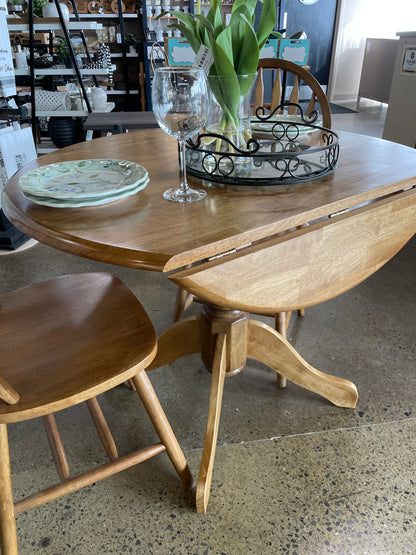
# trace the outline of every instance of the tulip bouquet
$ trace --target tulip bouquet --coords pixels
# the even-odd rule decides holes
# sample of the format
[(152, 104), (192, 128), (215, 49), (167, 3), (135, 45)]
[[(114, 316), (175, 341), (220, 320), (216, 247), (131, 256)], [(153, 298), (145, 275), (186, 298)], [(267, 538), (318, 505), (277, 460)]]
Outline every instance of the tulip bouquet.
[(209, 71), (208, 82), (210, 88), (222, 110), (222, 119), (219, 131), (226, 132), (230, 128), (238, 129), (240, 122), (239, 106), (242, 99), (247, 96), (255, 80), (260, 53), (270, 35), (281, 36), (278, 32), (273, 32), (276, 22), (276, 13), (275, 0), (261, 0), (262, 6), (260, 19), (256, 31), (254, 28), (256, 0), (235, 0), (228, 23), (226, 25), (223, 17), (221, 0), (210, 0), (210, 7), (206, 15), (201, 12), (201, 0), (197, 0), (196, 13), (190, 14), (177, 11), (169, 12), (179, 21), (169, 26), (178, 29), (189, 43), (196, 54), (203, 44), (210, 49), (212, 53), (213, 63)]

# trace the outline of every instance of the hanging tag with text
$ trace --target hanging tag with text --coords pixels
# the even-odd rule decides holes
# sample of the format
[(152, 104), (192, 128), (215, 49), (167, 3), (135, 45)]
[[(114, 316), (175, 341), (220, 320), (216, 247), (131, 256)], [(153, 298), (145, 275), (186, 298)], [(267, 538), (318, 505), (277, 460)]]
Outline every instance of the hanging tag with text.
[(206, 46), (201, 44), (199, 49), (195, 60), (193, 63), (193, 67), (198, 68), (204, 69), (206, 73), (209, 73), (211, 66), (213, 63), (213, 57), (211, 49)]

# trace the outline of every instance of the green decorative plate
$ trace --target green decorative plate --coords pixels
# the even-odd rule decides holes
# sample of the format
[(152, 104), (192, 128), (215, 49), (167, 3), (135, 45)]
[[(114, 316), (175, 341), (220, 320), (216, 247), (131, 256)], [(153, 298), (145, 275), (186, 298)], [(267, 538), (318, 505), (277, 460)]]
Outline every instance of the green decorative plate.
[(110, 195), (98, 198), (62, 199), (56, 199), (48, 197), (42, 197), (23, 192), (24, 196), (29, 200), (37, 204), (51, 207), (64, 208), (73, 208), (102, 205), (107, 204), (134, 194), (144, 189), (149, 181), (148, 177), (138, 185), (134, 185), (132, 188)]
[(94, 159), (90, 160), (79, 160), (62, 162), (44, 166), (28, 172), (20, 178), (19, 185), (23, 193), (32, 197), (39, 197), (66, 201), (71, 200), (79, 201), (83, 199), (94, 200), (122, 193), (146, 182), (148, 175), (147, 171), (140, 165), (130, 161), (106, 159)]

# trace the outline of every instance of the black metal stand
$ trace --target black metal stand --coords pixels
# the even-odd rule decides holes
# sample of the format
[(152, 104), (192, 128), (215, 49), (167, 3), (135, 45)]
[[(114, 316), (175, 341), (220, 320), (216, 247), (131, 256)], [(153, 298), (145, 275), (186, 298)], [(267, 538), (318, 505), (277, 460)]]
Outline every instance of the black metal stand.
[(34, 55), (34, 19), (33, 4), (33, 0), (29, 0), (28, 27), (29, 25), (29, 47), (30, 69), (29, 67), (30, 75), (31, 105), (31, 119), (32, 133), (35, 145), (36, 145), (36, 128), (37, 124), (36, 119), (36, 112), (35, 89), (35, 78)]
[[(82, 29), (79, 33), (79, 34), (82, 40), (83, 45), (87, 59), (88, 62), (91, 62), (91, 56), (89, 51), (87, 42), (85, 37), (85, 33)], [(76, 21), (80, 21), (79, 13), (76, 5), (76, 1), (74, 0), (70, 0), (73, 10)], [(96, 75), (93, 75), (93, 79), (95, 86), (98, 86), (98, 82), (97, 77)]]
[(121, 39), (122, 55), (122, 62), (123, 78), (125, 83), (126, 91), (126, 95), (128, 95), (130, 90), (128, 71), (127, 51), (126, 47), (124, 27), (124, 22), (122, 14), (122, 0), (117, 0), (118, 11), (120, 30)]
[[(31, 95), (31, 121), (33, 137), (36, 145), (36, 125), (37, 127), (36, 114), (35, 85), (35, 75), (34, 52), (35, 48), (34, 41), (34, 21), (33, 0), (29, 0), (28, 18), (29, 34), (29, 52), (30, 66), (29, 70)], [(54, 0), (57, 10), (60, 22), (68, 47), (74, 70), (84, 98), (88, 113), (92, 113), (92, 108), (87, 95), (80, 70), (77, 64), (75, 55), (70, 38), (65, 20), (64, 19), (60, 5), (59, 0)], [(91, 60), (84, 33), (81, 31), (81, 36), (84, 45), (88, 60)], [(80, 20), (75, 0), (70, 0), (74, 8), (74, 13), (78, 22)], [(96, 76), (94, 76), (95, 82), (97, 85)]]
[(82, 91), (88, 113), (92, 113), (92, 108), (88, 98), (87, 93), (85, 88), (80, 70), (77, 63), (73, 47), (70, 38), (68, 30), (62, 13), (61, 6), (59, 0), (54, 0), (57, 10), (62, 29), (65, 37), (70, 55), (71, 60), (80, 86)]
[(30, 238), (14, 226), (6, 217), (3, 211), (0, 209), (0, 250), (15, 250), (29, 240)]

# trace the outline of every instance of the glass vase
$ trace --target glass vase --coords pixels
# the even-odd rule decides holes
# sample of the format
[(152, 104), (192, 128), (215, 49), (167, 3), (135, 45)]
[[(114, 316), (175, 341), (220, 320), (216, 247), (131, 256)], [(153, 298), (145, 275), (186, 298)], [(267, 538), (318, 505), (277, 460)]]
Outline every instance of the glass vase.
[(212, 172), (212, 166), (216, 166), (221, 173), (228, 173), (231, 166), (248, 164), (251, 160), (243, 155), (239, 156), (238, 150), (248, 151), (247, 143), (251, 138), (251, 129), (250, 124), (252, 92), (257, 73), (243, 75), (231, 76), (208, 76), (209, 98), (209, 113), (205, 131), (209, 133), (214, 133), (222, 136), (223, 138), (206, 137), (204, 147), (214, 153), (205, 160)]

